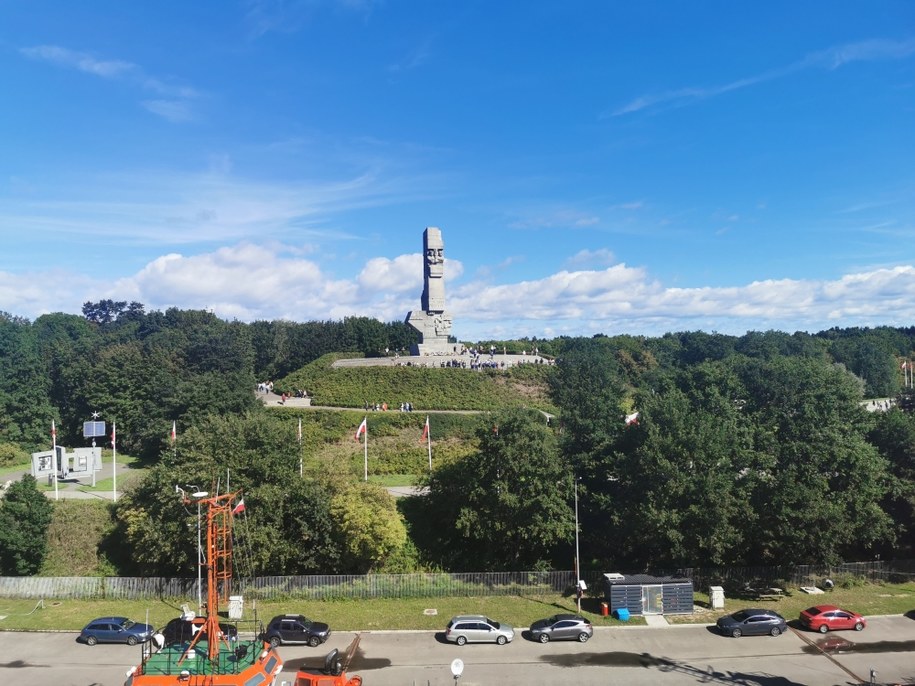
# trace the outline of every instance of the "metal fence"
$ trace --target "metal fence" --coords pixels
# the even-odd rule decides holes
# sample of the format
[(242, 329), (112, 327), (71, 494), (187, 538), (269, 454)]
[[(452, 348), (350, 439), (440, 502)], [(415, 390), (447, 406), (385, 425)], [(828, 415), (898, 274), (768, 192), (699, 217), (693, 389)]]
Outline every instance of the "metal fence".
[(850, 562), (832, 565), (763, 566), (757, 567), (707, 568), (682, 568), (661, 573), (693, 579), (696, 590), (708, 589), (712, 585), (722, 586), (726, 589), (738, 590), (745, 587), (770, 586), (793, 588), (822, 585), (827, 578), (838, 584), (847, 579), (875, 582), (902, 582), (915, 579), (915, 561), (895, 561), (889, 562), (877, 560), (865, 562)]
[[(311, 600), (427, 597), (458, 597), (504, 595), (531, 596), (571, 592), (575, 583), (574, 571), (523, 572), (445, 573), (279, 576), (234, 581), (233, 592), (246, 597), (268, 600), (296, 599)], [(915, 561), (874, 561), (848, 563), (832, 566), (809, 566), (654, 569), (646, 571), (654, 575), (690, 578), (698, 592), (716, 584), (731, 589), (760, 585), (790, 588), (819, 585), (828, 577), (839, 583), (846, 578), (876, 582), (897, 582), (915, 580)], [(0, 577), (0, 598), (116, 599), (135, 600), (164, 598), (189, 600), (197, 597), (197, 579), (183, 578), (130, 577)], [(602, 593), (602, 574), (596, 571), (583, 574), (592, 595)]]
[[(235, 579), (233, 592), (249, 598), (272, 600), (288, 598), (310, 600), (422, 597), (445, 597), (507, 595), (539, 595), (565, 592), (573, 587), (575, 576), (573, 571), (536, 572), (436, 573), (348, 575), (320, 575), (261, 577), (250, 580)], [(187, 599), (197, 597), (197, 580), (145, 577), (0, 577), (0, 597), (19, 598), (100, 599), (147, 599), (156, 598)]]

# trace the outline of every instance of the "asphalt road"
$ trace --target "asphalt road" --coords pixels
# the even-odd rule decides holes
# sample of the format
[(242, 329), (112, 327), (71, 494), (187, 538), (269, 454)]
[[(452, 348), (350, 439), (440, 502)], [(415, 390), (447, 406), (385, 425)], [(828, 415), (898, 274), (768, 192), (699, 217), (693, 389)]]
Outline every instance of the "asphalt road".
[[(870, 668), (877, 669), (876, 684), (915, 684), (915, 621), (905, 616), (873, 617), (864, 632), (845, 632), (822, 635), (792, 630), (779, 637), (724, 638), (703, 625), (677, 625), (664, 628), (642, 627), (600, 628), (588, 643), (534, 643), (519, 636), (508, 646), (484, 645), (454, 646), (434, 632), (365, 632), (349, 673), (361, 674), (367, 686), (515, 686), (541, 684), (676, 686), (691, 684), (738, 684), (742, 686), (842, 686), (870, 682)], [(122, 686), (127, 669), (138, 661), (140, 648), (123, 646), (86, 646), (75, 642), (75, 633), (26, 633), (0, 632), (0, 683), (21, 686)], [(295, 671), (304, 663), (317, 666), (332, 647), (344, 652), (355, 634), (335, 631), (328, 643), (318, 648), (284, 647), (279, 650), (286, 664), (277, 684), (293, 684)], [(465, 662), (463, 676), (456, 682), (449, 668), (455, 657)]]

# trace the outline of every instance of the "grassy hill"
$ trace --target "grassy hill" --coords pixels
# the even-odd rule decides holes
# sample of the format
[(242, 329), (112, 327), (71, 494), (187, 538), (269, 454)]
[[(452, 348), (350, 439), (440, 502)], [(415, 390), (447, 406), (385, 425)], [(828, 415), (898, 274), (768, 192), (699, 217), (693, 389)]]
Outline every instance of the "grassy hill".
[[(354, 432), (365, 416), (367, 420), (369, 435), (369, 479), (389, 485), (409, 485), (428, 472), (429, 455), (426, 442), (421, 440), (426, 414), (418, 411), (407, 413), (398, 412), (332, 411), (316, 409), (279, 408), (279, 412), (302, 418), (303, 450), (306, 469), (345, 471), (361, 479), (363, 475), (365, 454), (361, 442), (354, 441)], [(475, 450), (477, 446), (475, 434), (480, 422), (486, 422), (485, 414), (435, 413), (430, 418), (433, 460), (436, 465), (458, 459)]]
[[(365, 367), (331, 368), (334, 360), (349, 356), (336, 354), (326, 355), (275, 383), (275, 392), (307, 389), (317, 407), (270, 407), (269, 416), (277, 431), (294, 431), (300, 418), (302, 427), (301, 458), (306, 473), (330, 471), (347, 474), (355, 480), (363, 479), (364, 455), (362, 444), (353, 439), (355, 430), (366, 416), (369, 429), (368, 470), (369, 480), (391, 486), (411, 485), (429, 472), (428, 444), (421, 440), (424, 424), (429, 414), (433, 464), (438, 465), (463, 458), (477, 449), (476, 431), (489, 421), (487, 413), (508, 408), (524, 407), (552, 413), (556, 411), (548, 396), (548, 376), (555, 368), (530, 363), (504, 371), (473, 371), (468, 369), (397, 367)], [(63, 499), (55, 504), (54, 519), (49, 532), (49, 553), (40, 575), (78, 576), (111, 573), (111, 567), (98, 543), (112, 524), (108, 502)], [(388, 412), (365, 411), (362, 405), (387, 402)], [(415, 410), (409, 413), (397, 411), (401, 402), (411, 402)], [(110, 489), (110, 481), (98, 484)], [(319, 406), (353, 409), (323, 409)]]
[(416, 411), (435, 410), (466, 410), (491, 411), (514, 407), (528, 407), (552, 413), (556, 411), (548, 395), (548, 378), (554, 367), (533, 364), (521, 365), (505, 370), (473, 370), (465, 369), (380, 366), (337, 368), (331, 366), (335, 360), (354, 355), (328, 354), (275, 382), (275, 391), (291, 393), (298, 389), (306, 389), (316, 405), (361, 408), (366, 404), (387, 403), (390, 408), (398, 408), (401, 402), (410, 402)]

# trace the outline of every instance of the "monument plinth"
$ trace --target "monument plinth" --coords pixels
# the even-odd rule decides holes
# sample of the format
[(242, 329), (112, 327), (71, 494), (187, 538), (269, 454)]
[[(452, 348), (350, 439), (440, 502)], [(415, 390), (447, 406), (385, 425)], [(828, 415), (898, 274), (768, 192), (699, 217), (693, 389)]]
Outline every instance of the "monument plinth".
[(405, 322), (421, 333), (421, 341), (412, 348), (411, 352), (415, 355), (441, 354), (452, 352), (454, 344), (450, 342), (452, 319), (445, 311), (444, 268), (444, 246), (440, 229), (433, 227), (427, 227), (423, 234), (424, 274), (424, 287), (421, 299), (421, 310), (409, 312)]

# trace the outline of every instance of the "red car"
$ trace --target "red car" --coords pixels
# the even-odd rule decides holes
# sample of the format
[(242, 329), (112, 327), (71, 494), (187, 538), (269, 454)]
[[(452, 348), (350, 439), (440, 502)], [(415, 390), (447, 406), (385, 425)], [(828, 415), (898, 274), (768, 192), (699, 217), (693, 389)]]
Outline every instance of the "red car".
[(832, 630), (851, 629), (858, 631), (862, 630), (866, 625), (866, 619), (859, 614), (830, 605), (822, 605), (809, 608), (801, 612), (799, 618), (802, 625), (809, 629), (825, 633)]

